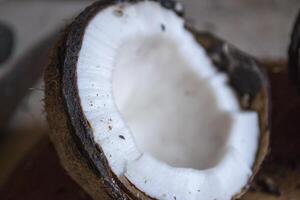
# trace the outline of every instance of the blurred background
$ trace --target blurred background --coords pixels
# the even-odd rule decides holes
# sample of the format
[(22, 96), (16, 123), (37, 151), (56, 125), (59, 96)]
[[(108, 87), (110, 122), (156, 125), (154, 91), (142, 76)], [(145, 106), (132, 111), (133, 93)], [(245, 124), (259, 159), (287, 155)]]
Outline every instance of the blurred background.
[[(43, 69), (47, 62), (49, 49), (53, 46), (58, 34), (71, 19), (93, 1), (87, 0), (42, 1), (22, 0), (0, 0), (0, 128), (0, 188), (17, 164), (39, 139), (43, 137), (48, 131), (43, 105), (43, 88), (42, 77)], [(290, 35), (295, 18), (300, 8), (300, 0), (294, 0), (192, 0), (181, 0), (185, 7), (187, 19), (199, 29), (211, 32), (233, 44), (243, 51), (255, 56), (258, 60), (273, 60), (282, 61), (286, 60)]]

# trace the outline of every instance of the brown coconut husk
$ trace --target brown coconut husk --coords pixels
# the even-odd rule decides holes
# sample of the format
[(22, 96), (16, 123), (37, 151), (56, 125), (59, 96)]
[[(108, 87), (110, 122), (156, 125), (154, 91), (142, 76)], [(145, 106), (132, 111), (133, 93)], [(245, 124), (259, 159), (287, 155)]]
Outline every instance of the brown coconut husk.
[[(66, 28), (52, 54), (50, 63), (47, 67), (45, 74), (45, 107), (51, 131), (50, 137), (54, 144), (63, 165), (70, 175), (75, 180), (95, 199), (152, 199), (133, 186), (125, 177), (116, 177), (112, 172), (109, 166), (106, 158), (100, 146), (94, 142), (91, 128), (85, 117), (81, 107), (76, 84), (76, 65), (84, 31), (91, 18), (104, 8), (112, 4), (112, 1), (101, 1), (93, 4), (84, 11)], [(255, 163), (253, 167), (253, 176), (249, 178), (249, 183), (240, 194), (236, 195), (234, 198), (240, 197), (249, 187), (251, 181), (258, 170), (268, 150), (269, 138), (269, 88), (267, 79), (261, 67), (254, 59), (225, 42), (210, 34), (197, 32), (190, 27), (187, 28), (193, 32), (197, 41), (204, 46), (212, 60), (219, 70), (224, 72), (229, 75), (231, 85), (238, 95), (243, 109), (257, 111), (259, 115), (261, 136), (260, 143)]]

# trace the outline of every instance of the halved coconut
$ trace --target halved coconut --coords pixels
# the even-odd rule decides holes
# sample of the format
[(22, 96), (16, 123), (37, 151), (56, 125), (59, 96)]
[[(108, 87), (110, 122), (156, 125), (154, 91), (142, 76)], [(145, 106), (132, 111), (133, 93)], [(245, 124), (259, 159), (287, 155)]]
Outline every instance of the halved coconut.
[(45, 100), (49, 123), (52, 130), (51, 136), (63, 164), (72, 177), (96, 199), (130, 199), (225, 200), (239, 197), (247, 188), (249, 183), (257, 171), (267, 151), (268, 143), (268, 84), (264, 74), (253, 59), (211, 35), (197, 32), (187, 25), (181, 16), (183, 7), (172, 1), (126, 1), (122, 2), (102, 1), (94, 4), (81, 13), (66, 30), (53, 53), (52, 61), (47, 68), (45, 76), (46, 92)]

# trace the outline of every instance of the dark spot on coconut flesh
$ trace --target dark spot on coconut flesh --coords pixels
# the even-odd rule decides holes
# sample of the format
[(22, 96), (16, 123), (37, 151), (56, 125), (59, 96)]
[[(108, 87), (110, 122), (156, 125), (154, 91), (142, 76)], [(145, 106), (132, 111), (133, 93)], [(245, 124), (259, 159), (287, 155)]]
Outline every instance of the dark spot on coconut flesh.
[(115, 9), (117, 10), (114, 10), (114, 15), (118, 17), (122, 17), (123, 15), (123, 11), (119, 9)]
[(123, 135), (119, 135), (119, 138), (123, 139), (124, 141), (125, 139), (125, 137)]
[(112, 126), (108, 126), (108, 128), (111, 132), (112, 129)]
[(161, 29), (163, 32), (167, 29), (166, 28), (164, 24), (161, 24)]

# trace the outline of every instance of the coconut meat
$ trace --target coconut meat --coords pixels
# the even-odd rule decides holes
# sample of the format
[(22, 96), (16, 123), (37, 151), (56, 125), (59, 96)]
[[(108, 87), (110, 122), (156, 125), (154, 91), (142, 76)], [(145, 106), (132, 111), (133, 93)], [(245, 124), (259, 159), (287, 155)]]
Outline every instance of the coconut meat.
[(227, 75), (216, 70), (203, 48), (195, 40), (191, 33), (184, 28), (184, 21), (174, 11), (164, 8), (158, 3), (150, 1), (144, 1), (136, 3), (120, 3), (106, 8), (98, 13), (90, 22), (86, 28), (78, 58), (77, 69), (77, 85), (83, 111), (93, 130), (95, 142), (100, 145), (106, 156), (112, 171), (118, 176), (124, 176), (140, 190), (149, 196), (158, 199), (183, 199), (225, 200), (230, 199), (241, 191), (247, 184), (249, 178), (252, 174), (252, 167), (255, 161), (259, 138), (258, 117), (256, 112), (241, 110), (237, 97), (228, 83)]

